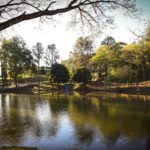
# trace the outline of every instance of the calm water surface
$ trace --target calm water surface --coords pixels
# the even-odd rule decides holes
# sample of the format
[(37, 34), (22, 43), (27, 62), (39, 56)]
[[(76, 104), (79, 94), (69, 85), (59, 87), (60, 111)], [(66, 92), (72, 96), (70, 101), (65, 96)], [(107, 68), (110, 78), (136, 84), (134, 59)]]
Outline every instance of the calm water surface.
[(139, 96), (141, 95), (133, 96), (124, 95), (106, 94), (97, 94), (81, 95), (77, 94), (71, 95), (53, 95), (49, 94), (45, 95), (5, 94), (0, 96), (0, 146), (18, 146), (35, 147), (39, 150), (92, 150), (139, 150), (150, 149), (150, 96)]

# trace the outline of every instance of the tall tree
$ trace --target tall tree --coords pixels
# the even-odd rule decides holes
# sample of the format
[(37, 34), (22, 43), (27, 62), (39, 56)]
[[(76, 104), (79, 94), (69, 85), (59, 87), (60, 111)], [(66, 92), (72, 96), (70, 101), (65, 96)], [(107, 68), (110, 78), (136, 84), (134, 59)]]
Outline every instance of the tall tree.
[(9, 42), (9, 40), (3, 39), (2, 41), (2, 45), (0, 49), (0, 54), (1, 68), (2, 82), (2, 88), (4, 88), (7, 80), (8, 65), (8, 60), (9, 56), (8, 58), (9, 54), (9, 50), (5, 47)]
[(85, 67), (90, 68), (90, 64), (89, 60), (92, 56), (93, 52), (93, 41), (88, 37), (79, 37), (76, 41), (74, 46), (74, 50), (75, 51), (71, 52), (70, 61), (71, 66), (73, 71), (74, 74), (75, 72), (78, 68)]
[[(139, 49), (141, 64), (139, 65), (141, 65), (143, 80), (144, 81), (147, 79), (149, 79), (148, 74), (149, 74), (150, 62), (150, 24), (148, 24), (148, 26), (146, 28), (144, 35), (140, 36), (143, 37), (138, 41)], [(148, 71), (147, 73), (145, 72)]]
[(116, 43), (115, 39), (111, 36), (107, 36), (101, 43), (101, 45), (106, 45), (112, 47), (116, 44)]
[(31, 69), (33, 62), (34, 64), (33, 59), (32, 52), (28, 49), (25, 47), (26, 48), (22, 49), (22, 55), (21, 53), (22, 57), (23, 67), (23, 71), (29, 71), (27, 70)]
[(79, 83), (82, 83), (84, 86), (85, 88), (87, 84), (91, 79), (91, 73), (89, 69), (85, 67), (81, 67), (83, 68), (79, 68), (76, 72), (73, 77), (73, 80)]
[(45, 58), (45, 60), (46, 66), (50, 67), (55, 63), (56, 63), (59, 58), (59, 56), (58, 52), (56, 48), (56, 45), (54, 44), (50, 44), (52, 45), (48, 45), (46, 50), (44, 58)]
[(123, 53), (122, 53), (124, 57), (124, 62), (126, 62), (129, 67), (130, 65), (135, 77), (135, 81), (137, 85), (137, 91), (139, 91), (139, 72), (141, 68), (142, 61), (141, 57), (142, 59), (141, 55), (142, 57), (142, 51), (140, 51), (140, 46), (136, 43), (132, 43), (127, 45), (123, 48)]
[(98, 73), (99, 77), (103, 77), (105, 78), (108, 73), (109, 67), (111, 63), (111, 61), (112, 51), (111, 51), (109, 46), (104, 45), (104, 46), (99, 47), (96, 51), (96, 54), (92, 57), (91, 61), (93, 61), (91, 62), (95, 64), (95, 71)]
[(35, 46), (33, 48), (33, 54), (35, 59), (35, 63), (37, 63), (38, 69), (38, 80), (39, 90), (40, 88), (40, 62), (42, 58), (44, 51), (44, 47), (43, 49), (42, 43), (38, 42), (37, 42)]
[(1, 31), (11, 26), (26, 20), (30, 20), (36, 18), (44, 16), (48, 16), (52, 17), (58, 14), (62, 14), (67, 12), (74, 13), (78, 16), (74, 17), (76, 18), (75, 22), (79, 22), (80, 19), (82, 23), (87, 23), (91, 25), (95, 24), (96, 25), (101, 25), (105, 22), (110, 23), (112, 23), (112, 19), (111, 15), (113, 10), (119, 10), (121, 7), (121, 11), (126, 12), (124, 13), (129, 14), (136, 15), (137, 11), (135, 1), (133, 0), (64, 0), (60, 2), (60, 0), (43, 0), (45, 1), (37, 0), (1, 0), (0, 7), (0, 15), (1, 19), (0, 26), (0, 31)]
[(4, 52), (3, 54), (4, 55), (6, 60), (7, 60), (6, 64), (8, 64), (8, 68), (10, 76), (14, 79), (14, 82), (16, 85), (17, 88), (17, 83), (18, 75), (22, 73), (24, 70), (29, 69), (29, 68), (31, 65), (33, 57), (31, 55), (31, 51), (26, 48), (26, 45), (24, 41), (19, 37), (13, 37), (12, 39), (8, 40), (4, 40), (2, 44), (2, 47), (3, 51), (5, 51), (7, 55), (6, 56)]
[(51, 70), (51, 74), (53, 82), (57, 83), (58, 84), (58, 88), (60, 83), (64, 83), (68, 82), (68, 81), (70, 77), (69, 72), (66, 67), (62, 64), (55, 63), (54, 65), (53, 63)]

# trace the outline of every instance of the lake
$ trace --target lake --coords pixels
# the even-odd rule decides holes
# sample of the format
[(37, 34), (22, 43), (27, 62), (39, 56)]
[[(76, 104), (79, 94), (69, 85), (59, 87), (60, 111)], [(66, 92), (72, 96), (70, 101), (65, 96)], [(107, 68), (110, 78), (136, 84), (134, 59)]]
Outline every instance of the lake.
[(73, 95), (57, 94), (48, 93), (48, 94), (35, 95), (29, 94), (0, 94), (0, 147), (5, 146), (17, 146), (34, 147), (40, 150), (121, 150), (143, 150), (150, 149), (150, 96), (120, 94), (98, 93), (93, 93), (82, 95), (75, 93)]

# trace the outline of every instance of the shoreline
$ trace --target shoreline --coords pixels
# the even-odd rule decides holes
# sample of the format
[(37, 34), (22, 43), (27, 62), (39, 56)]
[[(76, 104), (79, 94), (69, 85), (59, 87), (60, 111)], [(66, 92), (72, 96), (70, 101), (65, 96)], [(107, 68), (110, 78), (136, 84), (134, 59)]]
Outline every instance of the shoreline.
[[(138, 92), (136, 87), (122, 87), (110, 88), (102, 86), (100, 87), (88, 87), (87, 85), (86, 89), (81, 88), (81, 87), (68, 91), (67, 90), (67, 94), (69, 91), (69, 93), (74, 91), (77, 92), (82, 93), (99, 92), (113, 93), (122, 94), (134, 94), (139, 95), (137, 94), (142, 95), (150, 95), (150, 87), (140, 87)], [(53, 89), (49, 87), (41, 86), (40, 85), (40, 90), (38, 90), (38, 85), (37, 83), (33, 83), (31, 84), (27, 84), (16, 87), (18, 88), (14, 87), (7, 87), (3, 89), (0, 89), (0, 94), (11, 93), (28, 93), (32, 94), (36, 93), (40, 91), (41, 93), (44, 92), (46, 93), (51, 92), (62, 92), (66, 93), (64, 88), (56, 89), (58, 88), (53, 88)]]

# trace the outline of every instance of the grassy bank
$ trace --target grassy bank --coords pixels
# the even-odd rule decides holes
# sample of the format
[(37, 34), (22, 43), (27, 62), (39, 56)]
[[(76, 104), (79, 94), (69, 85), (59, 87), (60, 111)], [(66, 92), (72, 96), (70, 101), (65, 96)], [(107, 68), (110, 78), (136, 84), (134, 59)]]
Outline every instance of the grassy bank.
[[(143, 82), (139, 83), (139, 87), (137, 90), (137, 87), (135, 83), (129, 84), (131, 85), (125, 84), (119, 85), (114, 83), (110, 85), (110, 84), (105, 86), (101, 84), (102, 85), (93, 85), (89, 84), (85, 87), (81, 84), (74, 84), (74, 86), (73, 90), (79, 92), (90, 92), (94, 91), (99, 92), (111, 92), (115, 93), (138, 94), (146, 94), (150, 95), (150, 81), (146, 81), (148, 82)], [(18, 84), (18, 87), (7, 87), (4, 89), (0, 89), (0, 92), (7, 93), (14, 93), (12, 92), (21, 93), (38, 93), (40, 90), (40, 93), (47, 93), (53, 91), (65, 91), (65, 84), (61, 84), (58, 89), (57, 83), (56, 85), (55, 83), (52, 88), (52, 86), (49, 81), (42, 81), (40, 85), (40, 89), (37, 82), (34, 83)]]
[(88, 84), (86, 87), (86, 88), (81, 84), (77, 84), (74, 89), (76, 91), (80, 92), (84, 91), (88, 92), (93, 91), (111, 92), (118, 93), (126, 93), (131, 94), (129, 93), (136, 94), (149, 94), (150, 96), (150, 81), (145, 81), (147, 82), (140, 82), (138, 85), (138, 89), (136, 83), (129, 84), (125, 84), (109, 83), (109, 84), (107, 83), (105, 87), (104, 84), (100, 83), (102, 84)]

